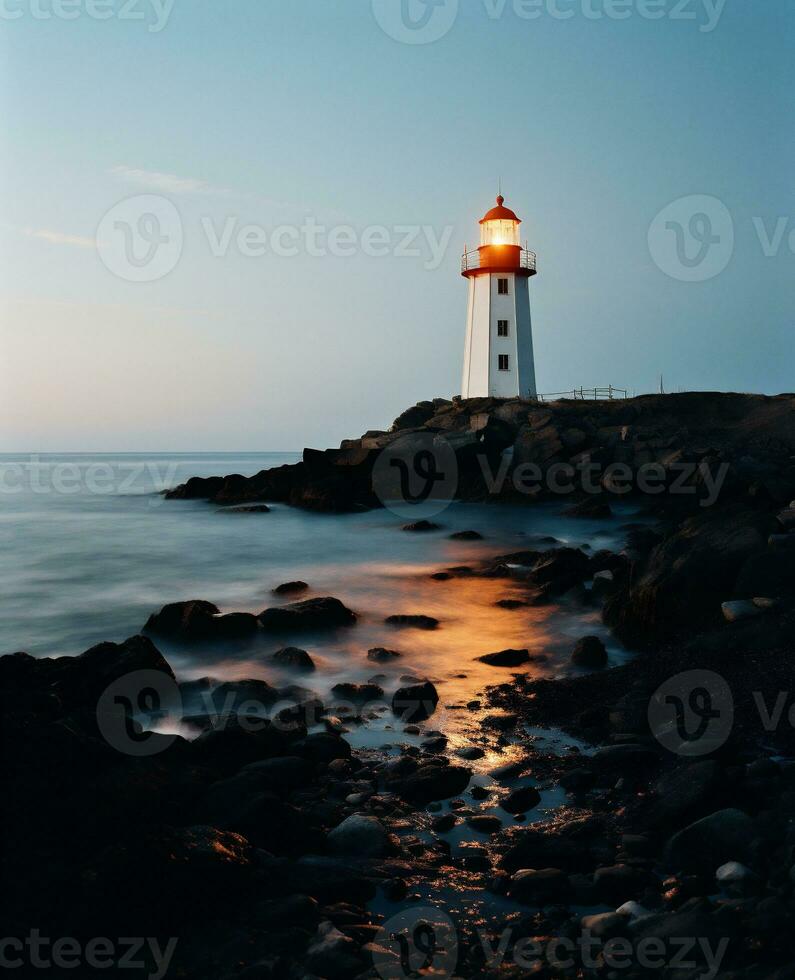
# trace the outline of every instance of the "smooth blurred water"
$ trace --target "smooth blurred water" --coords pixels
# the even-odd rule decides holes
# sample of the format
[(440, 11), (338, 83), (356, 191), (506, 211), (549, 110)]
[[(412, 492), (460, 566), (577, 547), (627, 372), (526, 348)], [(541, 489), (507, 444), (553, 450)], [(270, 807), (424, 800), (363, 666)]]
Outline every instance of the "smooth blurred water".
[[(119, 641), (140, 631), (150, 614), (169, 602), (199, 597), (215, 602), (223, 611), (258, 611), (281, 602), (270, 591), (281, 582), (301, 578), (311, 585), (310, 595), (335, 595), (360, 614), (357, 626), (325, 637), (296, 636), (222, 648), (183, 648), (157, 642), (181, 678), (258, 676), (274, 683), (297, 680), (267, 663), (267, 655), (286, 643), (308, 648), (319, 668), (306, 682), (321, 693), (340, 680), (362, 681), (378, 673), (388, 675), (387, 690), (405, 672), (431, 676), (441, 684), (446, 703), (464, 700), (486, 683), (510, 679), (510, 673), (475, 662), (475, 656), (512, 646), (549, 655), (549, 664), (533, 671), (553, 673), (568, 669), (568, 656), (575, 639), (587, 631), (604, 635), (614, 663), (627, 656), (605, 633), (593, 609), (570, 607), (528, 607), (510, 612), (494, 606), (498, 599), (522, 594), (519, 586), (503, 580), (467, 578), (443, 582), (430, 581), (429, 572), (532, 546), (532, 537), (547, 534), (569, 544), (614, 548), (621, 545), (620, 525), (632, 516), (627, 512), (603, 522), (560, 518), (562, 506), (520, 507), (454, 504), (437, 518), (444, 530), (421, 535), (400, 530), (406, 520), (384, 510), (352, 515), (315, 514), (276, 504), (268, 514), (231, 512), (199, 501), (166, 501), (158, 492), (195, 475), (251, 474), (299, 458), (290, 454), (187, 454), (171, 455), (0, 456), (0, 654), (21, 650), (40, 656), (75, 655), (103, 640)], [(384, 625), (383, 618), (394, 613), (424, 613), (441, 619), (442, 627), (435, 632), (397, 631)], [(371, 663), (365, 654), (373, 645), (399, 649), (405, 656), (389, 666)], [(450, 541), (449, 533), (466, 529), (481, 531), (483, 542)]]

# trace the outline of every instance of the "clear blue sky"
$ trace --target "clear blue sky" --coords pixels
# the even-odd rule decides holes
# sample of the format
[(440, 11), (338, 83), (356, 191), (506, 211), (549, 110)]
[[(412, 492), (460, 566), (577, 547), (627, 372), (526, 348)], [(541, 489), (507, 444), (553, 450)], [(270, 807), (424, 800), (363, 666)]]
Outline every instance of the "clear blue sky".
[[(608, 17), (604, 0), (540, 0), (533, 20), (518, 17), (512, 0), (464, 0), (448, 32), (431, 44), (402, 44), (378, 25), (371, 0), (177, 0), (161, 31), (151, 0), (136, 0), (144, 21), (120, 19), (121, 0), (108, 0), (115, 16), (98, 21), (76, 0), (76, 19), (42, 18), (54, 0), (3, 0), (19, 17), (0, 19), (3, 112), (2, 321), (0, 328), (0, 451), (285, 449), (326, 445), (388, 423), (410, 403), (459, 392), (466, 296), (458, 259), (465, 243), (475, 244), (478, 217), (493, 203), (498, 176), (540, 266), (531, 288), (540, 391), (612, 383), (642, 392), (654, 389), (661, 373), (670, 389), (794, 390), (793, 297), (795, 226), (793, 116), (795, 9), (787, 0), (728, 0), (716, 21), (714, 0), (655, 0), (663, 19), (649, 20), (642, 0), (623, 0), (628, 18)], [(372, 255), (244, 255), (233, 241), (225, 257), (216, 257), (201, 223), (297, 227), (309, 217), (325, 227), (422, 226), (452, 238), (436, 269), (421, 236), (420, 256)], [(144, 193), (173, 201), (185, 232), (182, 255), (174, 270), (153, 282), (130, 282), (111, 273), (92, 244), (102, 217), (120, 201)], [(701, 283), (670, 276), (652, 257), (648, 238), (653, 219), (670, 201), (705, 194), (725, 204), (734, 226), (734, 250), (723, 271)], [(375, 0), (383, 16), (398, 16), (401, 0)]]

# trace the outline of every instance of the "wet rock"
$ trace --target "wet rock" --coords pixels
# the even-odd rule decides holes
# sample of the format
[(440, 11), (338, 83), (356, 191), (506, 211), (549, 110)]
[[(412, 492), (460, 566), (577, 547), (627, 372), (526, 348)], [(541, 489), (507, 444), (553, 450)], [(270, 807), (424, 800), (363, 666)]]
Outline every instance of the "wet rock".
[(722, 602), (721, 610), (726, 621), (730, 623), (734, 623), (761, 615), (764, 611), (750, 600), (735, 600)]
[(649, 881), (648, 875), (629, 865), (619, 864), (611, 866), (597, 868), (594, 874), (594, 883), (597, 894), (601, 900), (609, 904), (618, 905), (639, 895)]
[(415, 722), (424, 720), (434, 713), (438, 704), (439, 696), (435, 686), (428, 680), (421, 683), (399, 688), (395, 693), (392, 700), (392, 707), (393, 713), (405, 722)]
[(382, 700), (384, 696), (384, 691), (379, 685), (370, 683), (358, 685), (350, 682), (343, 682), (333, 686), (330, 693), (336, 698), (356, 704), (363, 704), (370, 702)]
[(212, 701), (217, 711), (222, 714), (233, 712), (257, 713), (262, 711), (280, 699), (279, 691), (263, 680), (251, 678), (242, 680), (224, 683), (213, 689), (211, 693)]
[(413, 628), (425, 630), (436, 630), (440, 625), (438, 620), (432, 617), (424, 615), (404, 615), (393, 615), (386, 618), (384, 622), (388, 625), (400, 628)]
[(220, 513), (231, 514), (271, 513), (271, 508), (265, 504), (252, 504), (250, 505), (226, 506), (221, 509)]
[(300, 756), (316, 763), (327, 764), (337, 759), (351, 759), (351, 746), (345, 739), (333, 734), (323, 732), (308, 735), (303, 739), (295, 743), (294, 749)]
[(307, 651), (300, 648), (292, 647), (286, 647), (274, 653), (272, 660), (282, 666), (286, 666), (304, 672), (311, 672), (316, 669), (314, 662)]
[(496, 606), (510, 611), (514, 611), (518, 609), (527, 607), (527, 602), (517, 599), (505, 598), (507, 599), (498, 600), (495, 604)]
[(473, 541), (483, 540), (483, 535), (476, 531), (472, 530), (458, 531), (450, 535), (450, 540)]
[(455, 750), (455, 755), (464, 760), (473, 761), (485, 757), (485, 751), (478, 746), (465, 746)]
[(271, 632), (329, 629), (354, 625), (358, 617), (338, 599), (331, 597), (324, 597), (301, 601), (284, 606), (267, 609), (258, 616), (264, 630)]
[(475, 658), (479, 661), (492, 666), (503, 667), (516, 667), (524, 664), (530, 662), (530, 655), (528, 649), (517, 650), (511, 649), (501, 651), (485, 655)]
[(335, 853), (367, 858), (381, 857), (386, 850), (389, 842), (389, 835), (379, 820), (373, 816), (353, 814), (328, 833), (327, 838), (329, 849)]
[(572, 662), (577, 666), (592, 669), (604, 668), (608, 661), (607, 651), (601, 639), (597, 636), (589, 635), (579, 640), (575, 646), (571, 656)]
[(480, 833), (491, 835), (499, 832), (502, 828), (502, 822), (498, 817), (490, 815), (475, 815), (467, 817), (466, 821), (468, 826)]
[(439, 524), (426, 520), (422, 520), (403, 526), (402, 530), (409, 532), (427, 532), (440, 530), (441, 526)]
[(581, 928), (599, 939), (608, 939), (619, 936), (625, 936), (629, 933), (630, 915), (617, 912), (607, 912), (584, 916), (581, 920)]
[(273, 594), (278, 595), (292, 594), (302, 592), (309, 589), (309, 585), (305, 582), (299, 580), (283, 583), (272, 590)]
[(437, 833), (447, 833), (453, 829), (459, 821), (454, 812), (448, 812), (437, 817), (432, 820), (431, 825), (432, 830)]
[(514, 790), (500, 801), (500, 805), (507, 813), (516, 814), (524, 813), (531, 809), (535, 808), (540, 802), (541, 798), (540, 794), (536, 788), (531, 786), (523, 786)]
[(405, 799), (418, 804), (425, 804), (454, 797), (466, 789), (471, 778), (471, 771), (465, 767), (426, 765), (390, 784), (390, 788)]
[(545, 868), (540, 870), (530, 869), (522, 869), (513, 874), (510, 880), (509, 891), (513, 898), (524, 904), (541, 906), (563, 902), (567, 900), (570, 894), (570, 888), (568, 878), (562, 870), (555, 868)]
[(650, 826), (665, 829), (680, 826), (683, 821), (690, 821), (711, 811), (721, 789), (720, 780), (720, 768), (717, 762), (707, 759), (682, 764), (662, 776), (652, 787), (652, 798), (645, 818)]
[(377, 647), (369, 650), (367, 656), (368, 660), (379, 663), (389, 662), (402, 656), (401, 652), (381, 647)]
[(355, 942), (337, 929), (331, 922), (322, 922), (319, 927), (315, 938), (307, 949), (305, 959), (306, 969), (310, 974), (332, 980), (341, 980), (358, 975), (364, 967), (364, 961)]
[(720, 866), (715, 873), (716, 884), (731, 894), (740, 896), (749, 894), (757, 891), (760, 885), (760, 879), (750, 868), (736, 861), (732, 861)]
[(233, 613), (222, 615), (216, 606), (212, 603), (201, 600), (193, 600), (165, 605), (159, 612), (149, 617), (144, 629), (146, 633), (185, 643), (190, 643), (237, 639), (252, 635), (258, 631), (259, 625), (255, 616), (247, 613)]
[(718, 867), (732, 861), (744, 861), (750, 857), (750, 845), (754, 835), (754, 822), (745, 812), (730, 808), (718, 811), (697, 821), (675, 834), (667, 843), (664, 854), (665, 863), (669, 868), (699, 871), (708, 874), (714, 874)]

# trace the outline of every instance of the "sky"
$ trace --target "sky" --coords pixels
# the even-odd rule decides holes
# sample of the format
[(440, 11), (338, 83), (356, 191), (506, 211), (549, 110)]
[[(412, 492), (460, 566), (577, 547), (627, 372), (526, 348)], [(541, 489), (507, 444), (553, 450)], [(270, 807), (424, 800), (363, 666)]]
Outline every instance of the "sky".
[(0, 305), (0, 452), (292, 450), (325, 445), (388, 425), (401, 410), (421, 400), (460, 392), (467, 290), (459, 271), (462, 250), (477, 243), (478, 219), (493, 205), (499, 182), (539, 263), (531, 294), (539, 392), (612, 385), (634, 392), (688, 390), (790, 391), (794, 390), (795, 122), (793, 115), (795, 4), (752, 0), (373, 0), (1, 0), (0, 5), (0, 104), (3, 116)]

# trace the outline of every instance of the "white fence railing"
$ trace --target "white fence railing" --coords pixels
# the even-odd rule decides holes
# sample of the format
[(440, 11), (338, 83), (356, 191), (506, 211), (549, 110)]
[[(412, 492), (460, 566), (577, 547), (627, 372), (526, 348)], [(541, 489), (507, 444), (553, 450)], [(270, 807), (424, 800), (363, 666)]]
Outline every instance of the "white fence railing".
[(610, 386), (604, 387), (572, 389), (567, 391), (537, 395), (538, 400), (544, 402), (570, 398), (574, 400), (605, 400), (624, 399), (628, 398), (628, 390)]

